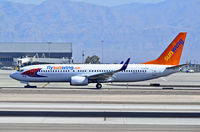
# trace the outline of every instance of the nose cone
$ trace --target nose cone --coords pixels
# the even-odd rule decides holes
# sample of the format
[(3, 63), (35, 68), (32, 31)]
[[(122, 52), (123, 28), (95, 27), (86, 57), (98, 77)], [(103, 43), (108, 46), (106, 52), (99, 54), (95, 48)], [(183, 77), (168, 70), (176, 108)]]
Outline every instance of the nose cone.
[(17, 80), (18, 76), (18, 73), (16, 72), (12, 73), (11, 72), (10, 77)]

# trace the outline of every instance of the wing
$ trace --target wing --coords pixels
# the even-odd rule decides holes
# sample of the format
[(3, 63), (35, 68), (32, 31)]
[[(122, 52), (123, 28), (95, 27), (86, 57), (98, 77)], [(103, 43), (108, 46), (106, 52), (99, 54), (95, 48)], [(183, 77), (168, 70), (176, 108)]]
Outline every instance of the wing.
[(90, 80), (108, 80), (114, 77), (113, 76), (113, 75), (118, 72), (123, 71), (125, 71), (129, 63), (130, 59), (129, 57), (126, 62), (124, 64), (120, 69), (109, 72), (101, 73), (93, 75), (89, 75), (88, 78)]

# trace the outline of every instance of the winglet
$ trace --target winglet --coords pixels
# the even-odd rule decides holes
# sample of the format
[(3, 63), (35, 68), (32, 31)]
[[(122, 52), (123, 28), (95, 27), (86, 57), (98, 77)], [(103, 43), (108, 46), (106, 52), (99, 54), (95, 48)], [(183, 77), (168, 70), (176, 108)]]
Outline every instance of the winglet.
[(130, 58), (128, 58), (126, 62), (124, 64), (120, 70), (121, 71), (125, 71), (126, 70), (130, 60)]

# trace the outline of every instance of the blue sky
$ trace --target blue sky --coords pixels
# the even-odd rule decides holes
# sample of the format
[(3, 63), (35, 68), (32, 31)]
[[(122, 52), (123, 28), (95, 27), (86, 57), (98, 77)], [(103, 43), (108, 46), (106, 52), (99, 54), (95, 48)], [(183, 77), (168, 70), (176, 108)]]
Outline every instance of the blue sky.
[[(114, 6), (118, 5), (131, 3), (135, 2), (140, 3), (155, 3), (160, 2), (165, 0), (70, 0), (73, 1), (79, 1), (91, 3), (99, 5), (110, 6)], [(39, 4), (43, 2), (44, 1), (46, 0), (3, 0), (6, 1), (11, 1), (23, 3), (28, 4)]]

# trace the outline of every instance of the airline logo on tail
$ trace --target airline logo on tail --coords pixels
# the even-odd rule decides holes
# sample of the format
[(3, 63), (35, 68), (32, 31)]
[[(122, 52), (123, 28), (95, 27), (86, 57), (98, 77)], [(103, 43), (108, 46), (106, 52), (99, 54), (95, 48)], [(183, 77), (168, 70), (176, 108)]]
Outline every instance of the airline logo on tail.
[(180, 32), (177, 36), (172, 42), (160, 56), (161, 57), (159, 57), (155, 60), (153, 60), (148, 62), (142, 63), (145, 64), (150, 64), (167, 65), (179, 65), (179, 63), (181, 58), (183, 47), (185, 42), (186, 34), (188, 33), (184, 32)]
[(177, 51), (184, 45), (184, 41), (181, 39), (180, 38), (179, 43), (178, 41), (170, 52), (169, 50), (168, 56), (167, 54), (164, 58), (167, 63), (172, 56), (173, 58), (173, 56), (176, 52)]

